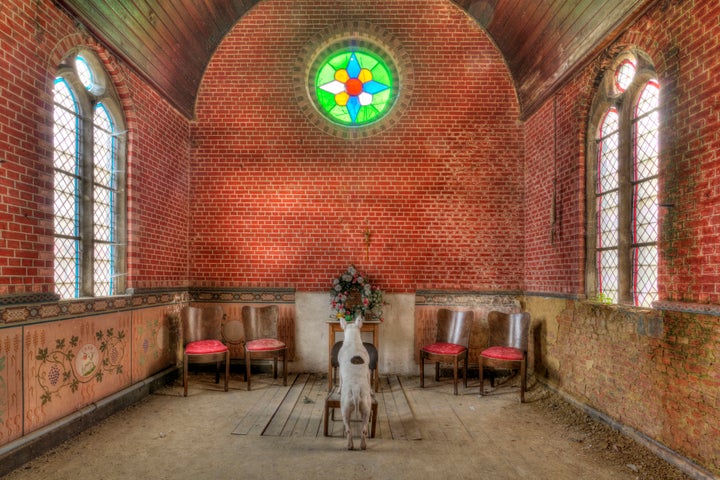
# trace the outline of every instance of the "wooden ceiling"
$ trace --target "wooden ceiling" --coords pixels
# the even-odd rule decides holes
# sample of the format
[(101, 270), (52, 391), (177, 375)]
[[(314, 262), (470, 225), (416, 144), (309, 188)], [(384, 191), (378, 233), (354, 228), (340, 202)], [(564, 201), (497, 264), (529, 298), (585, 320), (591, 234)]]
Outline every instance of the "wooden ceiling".
[[(204, 71), (216, 48), (227, 33), (259, 0), (56, 0), (150, 83), (181, 112), (189, 118), (193, 118), (195, 100)], [(533, 112), (562, 82), (602, 49), (630, 23), (658, 0), (449, 0), (460, 6), (486, 30), (504, 57), (515, 85), (523, 118)]]

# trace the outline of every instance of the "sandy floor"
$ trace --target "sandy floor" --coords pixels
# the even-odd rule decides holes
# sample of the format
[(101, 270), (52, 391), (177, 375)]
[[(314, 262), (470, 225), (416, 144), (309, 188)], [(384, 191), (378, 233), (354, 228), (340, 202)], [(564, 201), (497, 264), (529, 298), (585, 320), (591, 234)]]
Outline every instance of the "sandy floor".
[[(419, 390), (416, 378), (405, 381), (414, 398), (420, 398), (439, 413), (435, 418), (418, 418), (424, 440), (369, 439), (367, 451), (346, 451), (344, 438), (316, 436), (276, 437), (230, 434), (265, 388), (276, 388), (270, 378), (259, 378), (251, 392), (246, 391), (241, 375), (234, 375), (228, 394), (212, 382), (212, 376), (201, 373), (193, 376), (189, 396), (184, 398), (180, 384), (168, 386), (9, 474), (7, 479), (190, 479), (259, 478), (304, 479), (327, 478), (360, 479), (408, 479), (441, 478), (591, 480), (680, 479), (687, 477), (624, 437), (592, 421), (537, 384), (531, 387), (526, 404), (519, 404), (516, 389), (499, 387), (490, 396), (478, 397), (476, 387), (470, 387), (454, 397), (450, 383), (427, 382), (425, 389)], [(464, 428), (470, 441), (443, 441), (443, 429)], [(448, 420), (441, 410), (452, 411), (454, 420)], [(458, 417), (462, 424), (459, 428), (454, 422)]]

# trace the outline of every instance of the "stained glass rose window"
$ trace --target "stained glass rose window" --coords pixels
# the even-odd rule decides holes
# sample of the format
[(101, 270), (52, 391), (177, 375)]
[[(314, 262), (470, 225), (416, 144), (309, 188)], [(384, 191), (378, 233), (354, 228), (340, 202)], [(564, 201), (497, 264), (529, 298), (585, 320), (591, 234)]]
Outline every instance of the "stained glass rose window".
[(294, 95), (300, 109), (310, 123), (328, 134), (345, 139), (363, 138), (384, 132), (396, 125), (410, 104), (414, 85), (414, 73), (411, 61), (401, 42), (385, 29), (369, 22), (352, 20), (329, 26), (323, 31), (315, 33), (299, 53), (293, 67)]
[(368, 52), (360, 51), (340, 51), (329, 55), (320, 65), (315, 81), (316, 96), (321, 110), (331, 121), (344, 125), (355, 126), (367, 124), (379, 119), (391, 109), (393, 101), (393, 79), (389, 68), (381, 58)]

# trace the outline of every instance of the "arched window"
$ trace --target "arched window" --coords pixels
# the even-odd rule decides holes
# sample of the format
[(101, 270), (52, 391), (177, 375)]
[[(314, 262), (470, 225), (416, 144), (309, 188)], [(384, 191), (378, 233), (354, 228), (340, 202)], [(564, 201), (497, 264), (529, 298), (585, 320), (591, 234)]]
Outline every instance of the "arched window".
[(649, 308), (657, 298), (658, 236), (659, 114), (660, 87), (651, 64), (643, 55), (637, 52), (625, 52), (616, 58), (612, 67), (606, 71), (594, 103), (590, 121), (588, 157), (591, 164), (588, 170), (588, 191), (593, 193), (588, 203), (588, 251), (587, 274), (588, 296), (610, 303), (622, 303)]
[(53, 89), (54, 109), (53, 140), (54, 154), (54, 272), (56, 293), (61, 298), (75, 298), (83, 296), (108, 296), (125, 292), (125, 264), (124, 160), (123, 121), (117, 97), (101, 64), (91, 52), (81, 52), (68, 57), (59, 68)]

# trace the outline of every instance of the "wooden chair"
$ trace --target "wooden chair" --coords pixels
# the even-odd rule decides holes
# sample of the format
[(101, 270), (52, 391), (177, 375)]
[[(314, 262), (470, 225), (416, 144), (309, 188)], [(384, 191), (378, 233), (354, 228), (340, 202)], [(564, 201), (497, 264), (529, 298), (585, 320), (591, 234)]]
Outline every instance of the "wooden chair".
[[(324, 408), (324, 436), (328, 436), (329, 426), (329, 419), (331, 415), (331, 409), (333, 413), (335, 408), (341, 408), (341, 401), (339, 392), (335, 388), (326, 398)], [(370, 421), (371, 425), (370, 438), (375, 438), (378, 406), (378, 402), (374, 396), (372, 397), (371, 412), (371, 419)]]
[[(378, 359), (378, 353), (374, 344), (367, 342), (362, 342), (368, 352), (369, 358), (369, 367), (371, 374), (371, 383), (373, 384), (375, 392), (377, 392), (379, 388)], [(338, 341), (333, 346), (330, 353), (331, 359), (331, 371), (327, 373), (330, 375), (331, 380), (330, 384), (335, 386), (337, 379), (337, 369), (339, 368), (338, 355), (343, 343), (342, 341)]]
[[(484, 368), (519, 370), (521, 382), (520, 394), (521, 404), (525, 401), (528, 342), (531, 319), (530, 314), (526, 312), (510, 314), (491, 310), (488, 315), (488, 326), (489, 330), (488, 341), (488, 347), (481, 352), (479, 358), (480, 396), (484, 395)], [(494, 387), (494, 378), (490, 384)]]
[(459, 362), (464, 359), (463, 378), (464, 386), (467, 387), (468, 354), (468, 347), (471, 330), (475, 314), (471, 311), (458, 311), (440, 308), (437, 315), (437, 328), (436, 343), (424, 346), (420, 350), (420, 386), (424, 388), (424, 363), (426, 359), (435, 363), (435, 380), (439, 382), (440, 372), (440, 363), (453, 363), (454, 394), (458, 396), (458, 376)]
[(211, 308), (187, 306), (182, 312), (183, 350), (183, 382), (184, 396), (187, 396), (188, 386), (188, 368), (190, 363), (216, 363), (216, 376), (215, 383), (219, 383), (219, 367), (221, 362), (225, 361), (225, 371), (224, 390), (228, 392), (228, 384), (230, 360), (228, 347), (219, 340), (223, 313), (221, 307)]
[(251, 390), (251, 359), (273, 359), (273, 376), (277, 379), (277, 359), (282, 356), (283, 366), (283, 385), (287, 385), (287, 347), (285, 343), (278, 339), (278, 323), (279, 309), (275, 304), (261, 307), (247, 306), (242, 307), (242, 316), (245, 341), (245, 356), (247, 389)]

